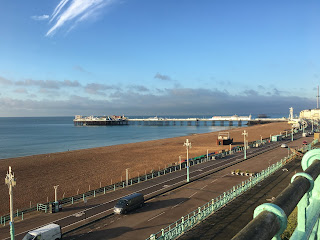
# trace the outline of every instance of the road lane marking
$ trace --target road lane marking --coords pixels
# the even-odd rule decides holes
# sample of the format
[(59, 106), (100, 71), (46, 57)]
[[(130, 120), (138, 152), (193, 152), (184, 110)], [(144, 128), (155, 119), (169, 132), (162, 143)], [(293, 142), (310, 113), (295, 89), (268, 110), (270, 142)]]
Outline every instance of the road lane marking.
[(198, 192), (196, 192), (189, 197), (190, 198), (196, 194)]
[(216, 179), (211, 182), (212, 183), (218, 180), (219, 179)]
[(166, 212), (163, 212), (153, 217), (146, 221), (150, 221), (156, 218), (165, 213)]
[(205, 185), (205, 186), (200, 189), (200, 190), (204, 189), (207, 185)]
[(172, 209), (178, 206), (184, 202), (185, 201), (181, 201), (181, 202), (175, 205), (170, 209)]

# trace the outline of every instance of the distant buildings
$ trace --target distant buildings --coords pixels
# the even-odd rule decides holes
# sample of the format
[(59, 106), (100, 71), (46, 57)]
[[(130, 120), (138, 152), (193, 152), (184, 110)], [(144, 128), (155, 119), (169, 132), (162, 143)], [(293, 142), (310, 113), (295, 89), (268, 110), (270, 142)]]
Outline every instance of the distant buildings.
[(300, 112), (300, 116), (298, 117), (305, 119), (320, 119), (320, 109), (318, 108), (314, 109), (303, 110)]

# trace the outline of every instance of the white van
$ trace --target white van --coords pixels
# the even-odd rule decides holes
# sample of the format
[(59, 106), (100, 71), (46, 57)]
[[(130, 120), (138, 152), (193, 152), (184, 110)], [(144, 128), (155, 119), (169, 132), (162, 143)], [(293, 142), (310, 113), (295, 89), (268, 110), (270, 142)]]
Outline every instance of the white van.
[(61, 227), (57, 224), (49, 224), (47, 225), (42, 227), (31, 231), (26, 234), (22, 240), (57, 240), (61, 239)]

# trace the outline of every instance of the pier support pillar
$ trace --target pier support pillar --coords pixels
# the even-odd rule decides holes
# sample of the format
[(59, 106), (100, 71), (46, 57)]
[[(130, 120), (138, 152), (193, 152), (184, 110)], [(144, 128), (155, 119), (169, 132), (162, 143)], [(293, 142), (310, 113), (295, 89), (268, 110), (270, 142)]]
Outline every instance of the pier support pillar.
[(175, 120), (174, 122), (173, 120), (173, 126), (177, 125), (176, 124)]
[(212, 121), (211, 125), (214, 126), (215, 126), (215, 121)]
[(207, 126), (207, 121), (204, 121), (204, 126)]
[(187, 124), (189, 126), (191, 126), (191, 121), (188, 121)]
[(183, 126), (183, 121), (180, 121), (180, 125)]
[(242, 126), (242, 121), (238, 121), (238, 126)]
[(233, 121), (229, 121), (229, 126), (233, 126)]
[(220, 126), (224, 126), (224, 121), (220, 121)]

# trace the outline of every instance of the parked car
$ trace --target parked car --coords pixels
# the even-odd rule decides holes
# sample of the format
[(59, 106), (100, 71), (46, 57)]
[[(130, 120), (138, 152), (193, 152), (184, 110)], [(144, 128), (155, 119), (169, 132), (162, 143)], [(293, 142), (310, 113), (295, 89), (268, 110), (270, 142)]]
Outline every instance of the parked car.
[(120, 199), (116, 204), (114, 208), (114, 213), (117, 214), (126, 214), (126, 213), (139, 207), (142, 207), (144, 203), (144, 198), (143, 194), (139, 193), (133, 193), (133, 194), (126, 196)]
[(307, 145), (308, 144), (307, 141), (303, 141), (303, 145)]
[(288, 145), (286, 144), (281, 144), (281, 148), (288, 148)]

